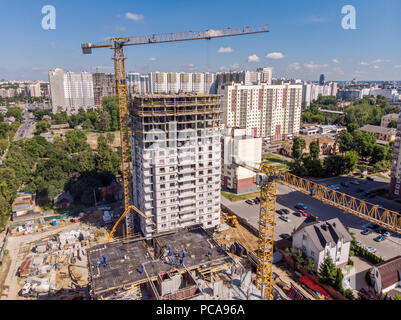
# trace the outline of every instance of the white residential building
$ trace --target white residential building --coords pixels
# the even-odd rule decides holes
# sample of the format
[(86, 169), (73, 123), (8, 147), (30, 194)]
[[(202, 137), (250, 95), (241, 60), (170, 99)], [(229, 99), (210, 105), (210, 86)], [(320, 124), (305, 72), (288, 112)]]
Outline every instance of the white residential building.
[(216, 75), (213, 73), (206, 72), (205, 74), (204, 72), (204, 92), (207, 94), (213, 94), (217, 93), (217, 86), (216, 79)]
[(327, 257), (331, 257), (336, 267), (344, 267), (348, 262), (352, 238), (341, 222), (338, 218), (331, 219), (323, 222), (319, 222), (309, 217), (297, 228), (293, 234), (293, 239), (292, 246), (303, 250), (306, 255), (314, 260), (316, 272), (318, 271), (321, 265)]
[(167, 73), (163, 72), (151, 72), (149, 74), (150, 88), (150, 92), (156, 94), (162, 93), (166, 93), (168, 92), (167, 79)]
[(205, 83), (204, 74), (202, 73), (192, 73), (192, 92), (204, 93), (205, 91)]
[(324, 84), (324, 85), (309, 83), (304, 82), (303, 87), (303, 95), (302, 100), (304, 103), (305, 101), (307, 106), (311, 106), (310, 105), (313, 100), (317, 100), (319, 96), (332, 96), (336, 97), (338, 92), (338, 85), (336, 82), (332, 82)]
[(94, 99), (93, 78), (91, 73), (85, 72), (78, 73), (68, 72), (64, 72), (64, 70), (57, 68), (57, 69), (49, 71), (49, 79), (53, 113), (64, 111), (68, 114), (76, 114), (81, 107), (85, 110), (94, 108)]
[(220, 87), (220, 93), (224, 96), (222, 103), (224, 124), (226, 128), (233, 127), (246, 128), (246, 135), (265, 138), (269, 142), (280, 141), (290, 139), (294, 136), (299, 134), (301, 113), (302, 85), (294, 85), (287, 83), (276, 85), (261, 84), (248, 86), (240, 84), (231, 83)]
[(273, 68), (269, 67), (265, 67), (263, 68), (258, 68), (257, 71), (258, 72), (260, 73), (260, 82), (263, 83), (272, 84), (272, 72)]
[(254, 182), (255, 180), (255, 173), (252, 171), (233, 163), (233, 156), (236, 161), (242, 161), (254, 167), (259, 167), (262, 159), (262, 138), (257, 138), (250, 136), (246, 136), (246, 129), (234, 128), (229, 128), (222, 131), (222, 174), (221, 178), (222, 188), (234, 193), (248, 193), (257, 191), (258, 187)]
[[(197, 224), (201, 224), (206, 228), (211, 228), (220, 224), (221, 146), (219, 124), (221, 120), (220, 99), (219, 95), (202, 95), (183, 93), (179, 94), (135, 96), (129, 108), (133, 121), (132, 151), (133, 173), (133, 204), (156, 223), (157, 228), (144, 218), (139, 217), (139, 228), (145, 236), (150, 236), (155, 232), (162, 232)], [(129, 228), (134, 228), (134, 221), (127, 218)]]
[(183, 92), (191, 92), (193, 91), (192, 82), (192, 73), (188, 73), (182, 72), (180, 74), (180, 90)]
[(176, 72), (171, 72), (167, 73), (167, 92), (165, 93), (178, 93), (180, 89), (180, 74)]

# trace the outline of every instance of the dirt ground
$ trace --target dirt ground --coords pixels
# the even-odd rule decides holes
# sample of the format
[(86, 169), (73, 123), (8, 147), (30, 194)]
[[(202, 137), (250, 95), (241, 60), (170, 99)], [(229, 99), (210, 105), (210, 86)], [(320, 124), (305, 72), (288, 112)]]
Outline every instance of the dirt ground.
[(230, 226), (230, 228), (217, 234), (215, 237), (218, 243), (222, 244), (224, 243), (228, 245), (236, 241), (240, 242), (247, 250), (256, 251), (257, 249), (257, 242), (258, 238), (241, 225), (239, 223), (236, 227), (232, 227), (228, 221), (227, 224), (224, 218), (225, 217), (221, 217), (221, 223), (225, 223)]
[[(88, 133), (87, 136), (87, 142), (90, 146), (92, 150), (98, 149), (97, 148), (97, 139), (99, 135), (102, 135), (99, 133)], [(118, 131), (114, 131), (116, 132), (112, 132), (115, 136), (114, 143), (113, 141), (112, 147), (116, 149), (116, 148), (120, 146), (120, 132)], [(108, 134), (106, 133), (102, 134), (104, 135)]]

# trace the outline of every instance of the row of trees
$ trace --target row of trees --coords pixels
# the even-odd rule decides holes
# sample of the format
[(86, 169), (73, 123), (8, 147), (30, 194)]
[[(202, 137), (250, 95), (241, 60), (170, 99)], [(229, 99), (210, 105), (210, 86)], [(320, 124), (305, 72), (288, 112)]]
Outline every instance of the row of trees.
[(347, 131), (343, 131), (337, 138), (336, 140), (339, 144), (340, 151), (344, 153), (349, 151), (354, 150), (358, 153), (362, 160), (367, 161), (373, 166), (379, 170), (384, 169), (390, 168), (393, 155), (394, 142), (389, 143), (387, 146), (380, 145), (376, 143), (376, 138), (370, 135), (359, 130), (355, 129), (354, 125), (349, 125)]
[[(391, 113), (399, 113), (399, 109), (395, 106), (391, 106), (385, 97), (379, 95), (375, 98), (371, 96), (366, 96), (359, 100), (354, 101), (353, 104), (343, 109), (336, 106), (336, 99), (333, 97), (324, 97), (320, 96), (317, 100), (312, 102), (309, 108), (304, 110), (301, 117), (303, 123), (333, 124), (344, 125), (355, 124), (360, 127), (366, 124), (379, 125), (381, 121), (382, 116)], [(321, 108), (331, 110), (344, 111), (344, 115), (325, 113), (319, 110)]]
[(304, 154), (304, 150), (306, 147), (305, 139), (301, 137), (295, 137), (293, 140), (292, 152), (294, 161), (289, 163), (290, 172), (298, 176), (304, 177), (306, 176), (318, 178), (325, 177), (337, 176), (342, 174), (346, 174), (356, 169), (356, 166), (359, 158), (357, 151), (348, 151), (341, 155), (330, 155), (323, 160), (319, 159), (320, 149), (320, 145), (318, 140), (312, 141), (309, 146), (309, 154)]
[[(8, 147), (9, 141), (11, 141), (16, 133), (23, 119), (22, 115), (22, 111), (21, 108), (17, 107), (13, 106), (15, 107), (9, 107), (7, 112), (4, 116), (1, 112), (0, 115), (0, 156), (4, 154)], [(9, 117), (13, 116), (16, 120), (15, 122), (11, 124), (11, 125), (5, 122), (4, 121), (5, 116)]]
[(119, 123), (118, 100), (116, 96), (110, 97), (103, 97), (102, 104), (102, 110), (91, 110), (85, 111), (84, 109), (80, 109), (78, 113), (73, 115), (68, 116), (66, 112), (59, 112), (54, 114), (49, 110), (42, 110), (38, 109), (34, 110), (34, 114), (37, 121), (42, 121), (45, 115), (51, 116), (53, 121), (57, 124), (69, 124), (70, 128), (75, 128), (80, 125), (84, 129), (89, 130), (93, 130), (100, 132), (115, 131), (119, 129)]
[(64, 190), (70, 192), (73, 196), (75, 201), (87, 205), (93, 204), (94, 200), (93, 192), (97, 187), (109, 185), (119, 172), (120, 168), (121, 151), (114, 152), (110, 146), (113, 141), (111, 135), (98, 137), (98, 146), (96, 151), (92, 150), (86, 141), (86, 136), (82, 131), (74, 130), (67, 133), (65, 140), (56, 137), (53, 143), (49, 143), (42, 136), (36, 136), (31, 139), (17, 141), (12, 143), (4, 161), (4, 165), (0, 170), (0, 224), (3, 226), (11, 212), (11, 204), (18, 190), (31, 191), (36, 192), (38, 204), (45, 207), (51, 207), (55, 196)]

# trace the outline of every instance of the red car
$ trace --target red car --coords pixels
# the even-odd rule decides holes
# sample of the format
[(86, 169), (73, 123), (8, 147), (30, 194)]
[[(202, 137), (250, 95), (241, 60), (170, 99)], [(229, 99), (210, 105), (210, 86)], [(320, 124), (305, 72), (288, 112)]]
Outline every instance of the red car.
[(303, 210), (299, 209), (298, 208), (298, 212), (302, 214), (303, 216), (307, 217), (308, 215), (308, 213)]

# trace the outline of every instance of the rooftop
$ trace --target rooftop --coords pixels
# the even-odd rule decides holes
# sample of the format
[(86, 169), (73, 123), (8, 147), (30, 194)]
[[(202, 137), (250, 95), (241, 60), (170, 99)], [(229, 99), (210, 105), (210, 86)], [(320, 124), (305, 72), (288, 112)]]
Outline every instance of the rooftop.
[(377, 268), (380, 274), (382, 283), (382, 289), (388, 288), (390, 286), (400, 281), (401, 281), (401, 256), (397, 256), (393, 258), (375, 265), (374, 267)]
[(378, 126), (370, 125), (366, 125), (361, 128), (358, 130), (370, 133), (372, 133), (387, 134), (396, 135), (397, 129), (393, 128), (389, 128)]
[[(221, 267), (227, 263), (231, 264), (232, 260), (229, 256), (212, 238), (204, 229), (199, 226), (178, 230), (177, 231), (155, 236), (150, 241), (143, 238), (128, 240), (122, 240), (104, 244), (97, 245), (88, 250), (88, 262), (91, 281), (91, 289), (94, 297), (107, 294), (123, 287), (133, 286), (148, 282), (150, 280), (156, 280), (158, 275), (162, 272), (168, 272), (172, 269), (177, 269), (182, 273), (186, 271), (185, 268), (189, 270)], [(177, 256), (178, 251), (181, 257), (185, 249), (184, 267), (179, 264), (180, 260)], [(106, 256), (107, 266), (103, 265), (99, 268), (100, 261), (103, 261), (103, 256)], [(171, 263), (171, 257), (169, 254), (169, 246), (172, 253), (175, 257), (175, 263)], [(142, 273), (142, 264), (146, 272)]]
[(312, 241), (318, 250), (323, 250), (329, 242), (337, 244), (338, 240), (342, 238), (345, 239), (342, 241), (347, 242), (352, 241), (352, 237), (338, 218), (334, 218), (326, 221), (320, 222), (310, 219), (311, 220), (306, 219), (298, 228), (294, 233), (304, 230), (310, 237)]

